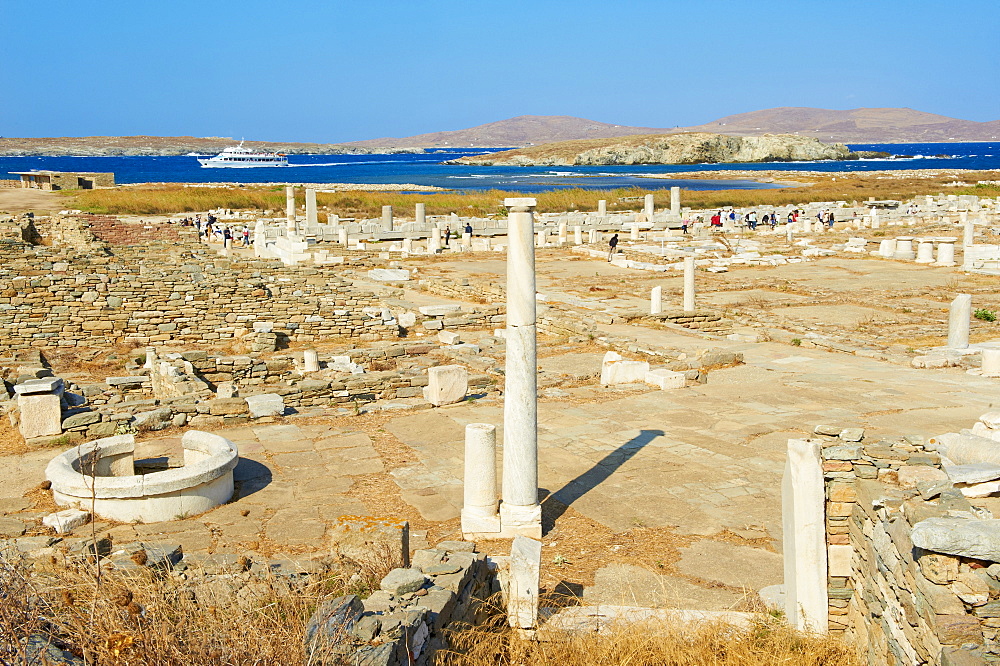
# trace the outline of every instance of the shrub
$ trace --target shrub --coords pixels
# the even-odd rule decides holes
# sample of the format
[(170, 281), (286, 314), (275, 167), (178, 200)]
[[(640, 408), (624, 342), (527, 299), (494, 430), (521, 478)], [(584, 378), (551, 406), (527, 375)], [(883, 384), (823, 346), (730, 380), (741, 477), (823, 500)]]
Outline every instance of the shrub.
[(974, 316), (975, 318), (983, 321), (992, 322), (996, 321), (997, 316), (995, 312), (990, 310), (980, 308), (974, 311)]

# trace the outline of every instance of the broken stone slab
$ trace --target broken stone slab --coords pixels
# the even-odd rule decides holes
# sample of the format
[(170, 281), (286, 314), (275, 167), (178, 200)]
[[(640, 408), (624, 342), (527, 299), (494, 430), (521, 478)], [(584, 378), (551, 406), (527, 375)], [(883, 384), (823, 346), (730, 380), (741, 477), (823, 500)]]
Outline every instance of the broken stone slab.
[(464, 399), (468, 390), (468, 370), (462, 365), (448, 365), (428, 368), (428, 384), (423, 390), (424, 398), (433, 405), (438, 406), (456, 403)]
[(82, 412), (70, 416), (63, 420), (62, 425), (62, 430), (70, 430), (74, 428), (87, 426), (101, 421), (101, 414), (98, 412)]
[(26, 524), (18, 519), (4, 517), (0, 519), (0, 537), (20, 537), (26, 532)]
[(460, 343), (461, 337), (459, 334), (451, 331), (443, 331), (443, 330), (437, 334), (438, 341), (447, 345), (454, 345)]
[(50, 393), (54, 393), (58, 394), (62, 393), (64, 385), (62, 378), (52, 377), (30, 379), (14, 386), (15, 395), (30, 395)]
[(76, 528), (86, 524), (91, 520), (91, 513), (78, 509), (66, 509), (45, 516), (42, 520), (43, 524), (55, 530), (57, 534), (64, 534), (70, 532)]
[(356, 595), (346, 595), (321, 602), (307, 623), (304, 640), (307, 654), (313, 662), (313, 655), (325, 655), (338, 644), (341, 644), (365, 609), (361, 601)]
[(259, 418), (271, 416), (280, 416), (284, 414), (285, 406), (281, 395), (273, 393), (250, 396), (244, 398), (248, 406), (250, 414), (252, 418)]
[(836, 437), (839, 437), (843, 429), (838, 426), (828, 425), (821, 425), (823, 424), (815, 426), (814, 430), (814, 434)]
[(897, 473), (898, 485), (903, 488), (918, 488), (921, 483), (948, 481), (948, 476), (943, 470), (927, 465), (903, 465), (897, 469)]
[(139, 413), (135, 415), (133, 422), (134, 427), (138, 430), (143, 430), (154, 431), (161, 430), (171, 425), (173, 415), (172, 410), (168, 407), (165, 407)]
[(1000, 519), (983, 520), (948, 517), (930, 517), (916, 524), (911, 531), (911, 540), (915, 546), (932, 552), (995, 562), (1000, 562)]
[(380, 589), (391, 594), (396, 597), (414, 592), (422, 588), (427, 581), (427, 578), (421, 570), (413, 568), (397, 568), (392, 570), (384, 577), (380, 583)]
[(61, 400), (59, 395), (52, 393), (43, 393), (39, 394), (23, 394), (18, 396), (18, 408), (20, 413), (19, 430), (26, 440), (41, 437), (61, 434), (62, 430), (61, 407)]
[(439, 305), (421, 306), (417, 309), (420, 313), (426, 316), (442, 316), (461, 312), (461, 305), (456, 305), (449, 304), (445, 305)]
[(957, 465), (945, 465), (944, 470), (948, 477), (953, 483), (972, 484), (980, 483), (1000, 479), (1000, 464), (988, 462)]
[(392, 269), (376, 268), (368, 271), (367, 275), (369, 279), (381, 281), (408, 281), (410, 278), (410, 272), (406, 269)]
[(865, 432), (863, 428), (845, 428), (840, 432), (839, 437), (841, 439), (848, 442), (859, 442), (863, 440)]
[(105, 383), (112, 387), (137, 387), (150, 382), (149, 377), (143, 376), (126, 376), (124, 377), (108, 377), (105, 379)]
[(642, 361), (626, 361), (617, 352), (609, 351), (605, 355), (602, 361), (600, 384), (606, 386), (620, 384), (643, 383), (649, 370), (649, 363)]
[(979, 416), (979, 421), (991, 430), (1000, 430), (1000, 412), (989, 412)]
[(397, 321), (400, 326), (404, 328), (409, 328), (415, 325), (416, 321), (416, 314), (411, 312), (405, 312), (397, 315)]
[(960, 465), (984, 462), (1000, 464), (1000, 443), (992, 439), (970, 434), (947, 433), (930, 438), (928, 442), (930, 448), (944, 455), (954, 463)]

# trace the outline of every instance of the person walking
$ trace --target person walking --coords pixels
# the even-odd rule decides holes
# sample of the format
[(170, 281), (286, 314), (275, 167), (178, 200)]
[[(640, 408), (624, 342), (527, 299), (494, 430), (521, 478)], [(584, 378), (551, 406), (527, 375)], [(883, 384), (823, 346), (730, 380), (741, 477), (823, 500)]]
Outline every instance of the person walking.
[(609, 241), (609, 247), (608, 262), (611, 262), (613, 256), (616, 251), (616, 249), (619, 239), (616, 232)]
[(447, 248), (449, 246), (449, 242), (451, 234), (450, 226), (446, 226), (446, 227), (444, 235), (444, 244)]
[(684, 217), (681, 222), (681, 226), (682, 234), (686, 235), (688, 234), (688, 230), (689, 222), (688, 218)]

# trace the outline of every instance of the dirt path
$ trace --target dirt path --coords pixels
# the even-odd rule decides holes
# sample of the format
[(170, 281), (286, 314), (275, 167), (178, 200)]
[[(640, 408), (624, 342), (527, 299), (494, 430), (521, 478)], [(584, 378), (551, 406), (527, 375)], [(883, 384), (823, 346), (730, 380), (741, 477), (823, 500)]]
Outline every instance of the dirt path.
[(37, 214), (47, 213), (54, 213), (72, 206), (72, 199), (61, 193), (34, 189), (0, 189), (0, 211), (15, 214), (20, 214), (26, 212), (33, 212)]

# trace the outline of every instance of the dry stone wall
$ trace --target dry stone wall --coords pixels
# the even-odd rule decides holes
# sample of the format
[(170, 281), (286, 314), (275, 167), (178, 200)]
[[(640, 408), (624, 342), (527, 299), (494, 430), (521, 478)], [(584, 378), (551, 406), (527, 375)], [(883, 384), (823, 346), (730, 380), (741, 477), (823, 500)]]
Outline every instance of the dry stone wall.
[(822, 455), (825, 480), (828, 559), (829, 626), (831, 633), (846, 637), (862, 651), (866, 663), (878, 666), (926, 664), (983, 665), (1000, 660), (1000, 565), (992, 561), (933, 552), (914, 546), (911, 536), (916, 526), (929, 518), (964, 517), (973, 520), (989, 516), (988, 509), (974, 505), (947, 479), (939, 454), (927, 448), (919, 436), (867, 444), (854, 440), (859, 433), (820, 426), (816, 432), (832, 437), (823, 442)]
[(374, 293), (357, 289), (336, 274), (334, 269), (312, 268), (287, 269), (274, 262), (260, 260), (240, 261), (180, 251), (166, 243), (134, 247), (115, 247), (115, 257), (82, 257), (50, 247), (0, 243), (0, 345), (14, 349), (120, 343), (141, 346), (169, 343), (212, 344), (239, 339), (251, 332), (255, 322), (270, 322), (278, 336), (293, 341), (314, 341), (332, 337), (359, 338), (366, 341), (399, 337), (399, 325)]

